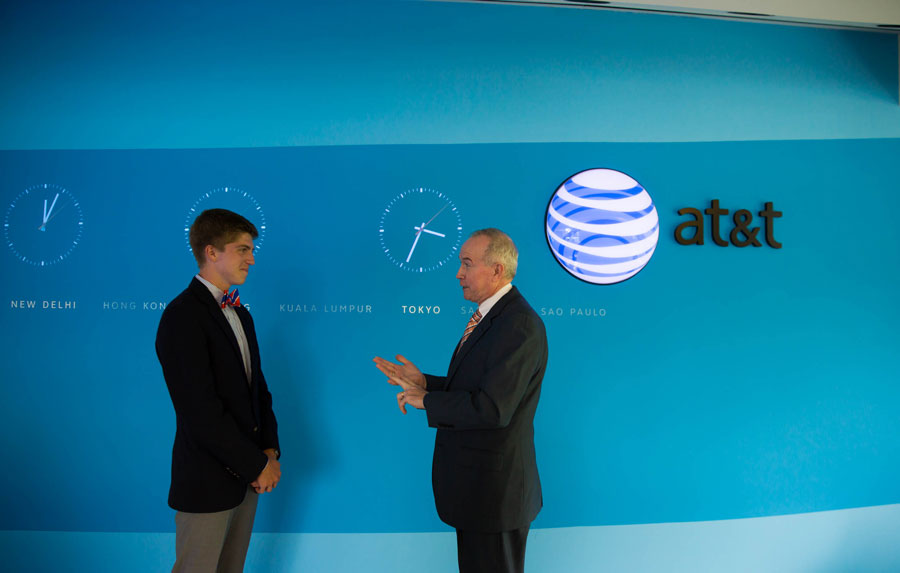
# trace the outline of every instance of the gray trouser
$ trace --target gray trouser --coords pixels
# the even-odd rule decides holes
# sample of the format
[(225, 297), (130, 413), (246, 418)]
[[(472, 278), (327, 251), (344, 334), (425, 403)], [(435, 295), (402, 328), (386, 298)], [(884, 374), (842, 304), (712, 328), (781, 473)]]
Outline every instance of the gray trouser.
[(176, 561), (172, 573), (242, 573), (248, 548), (258, 501), (258, 494), (249, 487), (242, 503), (233, 509), (211, 513), (198, 513), (176, 512)]

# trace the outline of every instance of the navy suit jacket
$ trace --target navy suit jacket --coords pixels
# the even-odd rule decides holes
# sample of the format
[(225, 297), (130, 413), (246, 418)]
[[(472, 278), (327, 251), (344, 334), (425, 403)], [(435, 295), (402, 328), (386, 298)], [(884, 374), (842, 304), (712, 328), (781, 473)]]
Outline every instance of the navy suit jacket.
[(221, 308), (205, 285), (194, 277), (188, 288), (168, 304), (161, 318), (156, 339), (156, 350), (174, 407), (176, 416), (176, 432), (173, 448), (169, 505), (176, 510), (195, 513), (217, 512), (233, 508), (242, 502), (249, 483), (257, 478), (268, 462), (264, 449), (271, 448), (278, 450), (277, 423), (272, 408), (272, 401), (260, 365), (259, 350), (252, 317), (244, 307), (235, 307), (248, 342), (251, 359), (251, 380), (248, 384), (237, 339)]
[(437, 428), (432, 472), (433, 490), (438, 514), (444, 522), (458, 529), (485, 532), (509, 531), (529, 525), (542, 507), (542, 495), (535, 454), (533, 422), (548, 357), (547, 339), (543, 322), (514, 286), (480, 321), (458, 353), (453, 356), (446, 377), (426, 375), (428, 393), (424, 401), (429, 425)]

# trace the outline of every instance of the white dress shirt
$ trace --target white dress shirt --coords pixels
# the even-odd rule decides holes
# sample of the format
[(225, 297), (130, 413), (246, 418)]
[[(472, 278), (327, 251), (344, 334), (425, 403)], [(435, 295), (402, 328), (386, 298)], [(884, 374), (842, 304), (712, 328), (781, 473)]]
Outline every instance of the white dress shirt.
[[(251, 361), (248, 342), (239, 318), (233, 306), (226, 305), (222, 310), (236, 337), (241, 353), (246, 377), (249, 385), (251, 378)], [(222, 298), (225, 294), (223, 291), (208, 281), (198, 274), (196, 278), (208, 288), (215, 300), (217, 304), (221, 305)]]

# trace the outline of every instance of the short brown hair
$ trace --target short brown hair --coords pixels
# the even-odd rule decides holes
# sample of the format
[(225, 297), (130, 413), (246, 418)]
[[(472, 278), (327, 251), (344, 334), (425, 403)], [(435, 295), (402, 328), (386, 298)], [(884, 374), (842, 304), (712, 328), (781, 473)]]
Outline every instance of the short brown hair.
[(258, 237), (258, 232), (255, 226), (249, 220), (238, 214), (228, 210), (215, 208), (203, 211), (193, 222), (189, 231), (189, 242), (194, 256), (199, 266), (203, 266), (206, 261), (204, 250), (208, 244), (220, 251), (224, 250), (227, 243), (231, 242), (244, 233), (249, 233), (254, 240)]

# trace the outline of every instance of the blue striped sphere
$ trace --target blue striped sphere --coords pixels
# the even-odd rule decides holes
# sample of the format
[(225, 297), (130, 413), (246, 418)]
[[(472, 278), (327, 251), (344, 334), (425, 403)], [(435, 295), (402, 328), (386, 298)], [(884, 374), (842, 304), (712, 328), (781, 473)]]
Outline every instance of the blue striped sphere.
[(564, 182), (554, 193), (549, 203), (546, 216), (546, 234), (549, 246), (558, 262), (572, 275), (581, 280), (596, 284), (615, 284), (634, 276), (645, 266), (652, 256), (658, 243), (659, 231), (658, 215), (651, 197), (639, 183), (625, 173), (610, 169), (591, 169), (577, 173)]

